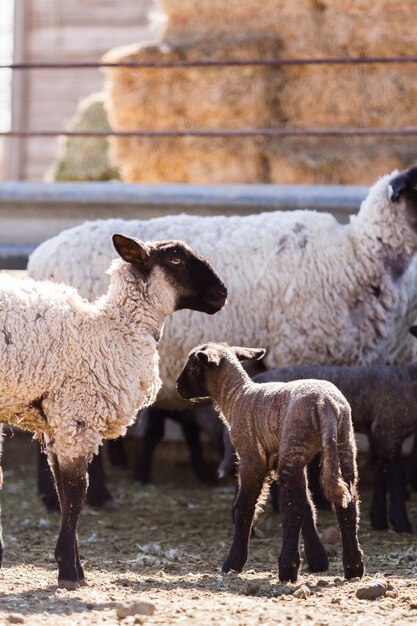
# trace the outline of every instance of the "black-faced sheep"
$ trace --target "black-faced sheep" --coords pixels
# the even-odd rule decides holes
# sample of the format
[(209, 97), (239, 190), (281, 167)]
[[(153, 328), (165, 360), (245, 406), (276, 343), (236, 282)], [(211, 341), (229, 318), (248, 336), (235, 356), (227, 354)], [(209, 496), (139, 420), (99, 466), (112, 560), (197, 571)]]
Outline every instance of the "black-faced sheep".
[(349, 404), (337, 388), (326, 381), (311, 380), (288, 383), (256, 383), (251, 380), (238, 360), (255, 360), (263, 357), (265, 350), (230, 347), (223, 344), (210, 343), (193, 348), (177, 383), (178, 392), (187, 399), (210, 396), (219, 408), (220, 416), (230, 431), (231, 441), (239, 457), (239, 492), (235, 504), (235, 529), (232, 547), (223, 565), (222, 571), (241, 571), (247, 559), (249, 538), (256, 506), (271, 473), (276, 473), (280, 492), (280, 509), (282, 517), (283, 541), (278, 563), (280, 581), (296, 581), (300, 563), (299, 542), (301, 529), (304, 537), (306, 557), (311, 571), (322, 571), (328, 568), (327, 556), (317, 533), (313, 506), (310, 499), (306, 481), (306, 466), (320, 450), (323, 461), (321, 483), (326, 497), (335, 505), (342, 536), (344, 573), (346, 578), (362, 576), (364, 571), (362, 555), (357, 538), (358, 516), (356, 452)]
[(58, 583), (61, 588), (74, 589), (86, 583), (78, 552), (77, 526), (87, 487), (87, 464), (97, 452), (102, 441), (124, 435), (140, 407), (153, 403), (160, 387), (158, 346), (166, 316), (176, 311), (189, 307), (212, 315), (224, 306), (227, 293), (224, 285), (208, 263), (183, 243), (178, 241), (154, 242), (146, 244), (121, 235), (113, 235), (113, 241), (120, 258), (110, 267), (110, 284), (108, 293), (92, 304), (83, 299), (73, 288), (49, 282), (16, 279), (6, 275), (0, 276), (0, 412), (3, 420), (33, 432), (44, 441), (59, 497), (61, 508), (61, 526), (55, 553), (59, 568)]

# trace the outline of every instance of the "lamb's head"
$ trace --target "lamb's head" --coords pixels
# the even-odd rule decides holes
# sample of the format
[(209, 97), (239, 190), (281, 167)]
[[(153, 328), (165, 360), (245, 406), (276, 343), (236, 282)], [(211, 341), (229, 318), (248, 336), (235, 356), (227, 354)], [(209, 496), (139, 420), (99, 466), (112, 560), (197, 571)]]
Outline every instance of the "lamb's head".
[(183, 309), (190, 309), (210, 314), (216, 313), (224, 306), (227, 296), (227, 290), (224, 284), (207, 261), (181, 241), (143, 242), (116, 233), (113, 237), (113, 243), (118, 253), (123, 260), (130, 264), (140, 280), (148, 283), (149, 287), (165, 299), (171, 312)]
[(204, 398), (210, 396), (210, 380), (214, 380), (221, 373), (220, 370), (227, 362), (248, 361), (260, 360), (265, 356), (266, 350), (261, 348), (254, 349), (242, 347), (233, 347), (223, 343), (211, 343), (200, 345), (196, 347), (189, 353), (186, 364), (177, 380), (177, 389), (179, 393), (183, 398), (188, 400), (200, 398)]

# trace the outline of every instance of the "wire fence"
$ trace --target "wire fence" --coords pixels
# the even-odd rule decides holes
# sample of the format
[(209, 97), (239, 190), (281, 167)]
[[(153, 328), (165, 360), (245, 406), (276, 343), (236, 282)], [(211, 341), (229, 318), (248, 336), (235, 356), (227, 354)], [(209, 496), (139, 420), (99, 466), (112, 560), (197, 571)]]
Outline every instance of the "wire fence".
[[(70, 137), (99, 137), (103, 136), (126, 137), (180, 138), (187, 137), (289, 137), (293, 136), (310, 137), (369, 136), (417, 136), (417, 125), (406, 127), (383, 127), (301, 128), (281, 127), (277, 128), (207, 129), (202, 128), (190, 129), (168, 129), (164, 130), (142, 129), (134, 129), (126, 131), (79, 131), (57, 130), (26, 130), (16, 129), (0, 132), (0, 136), (20, 138), (65, 136)], [(374, 64), (417, 64), (417, 56), (408, 56), (343, 57), (303, 58), (287, 58), (283, 57), (265, 58), (232, 59), (163, 60), (132, 62), (76, 62), (32, 62), (1, 64), (0, 70), (48, 70), (55, 69), (64, 70), (101, 69), (108, 68), (157, 69), (206, 67), (251, 66), (367, 65)]]

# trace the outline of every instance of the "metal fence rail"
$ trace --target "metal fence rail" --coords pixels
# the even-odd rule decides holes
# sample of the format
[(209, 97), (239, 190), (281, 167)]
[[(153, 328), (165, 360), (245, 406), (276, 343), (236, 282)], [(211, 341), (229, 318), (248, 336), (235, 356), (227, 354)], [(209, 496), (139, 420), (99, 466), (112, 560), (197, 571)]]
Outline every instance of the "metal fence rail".
[(157, 216), (184, 212), (203, 215), (228, 214), (248, 214), (262, 211), (308, 209), (332, 212), (340, 222), (346, 222), (351, 214), (356, 212), (367, 191), (367, 186), (319, 185), (208, 185), (186, 184), (133, 184), (102, 182), (76, 183), (57, 183), (9, 182), (0, 184), (0, 268), (20, 269), (25, 267), (28, 255), (37, 244), (65, 229), (90, 219), (121, 217), (127, 219), (146, 219)]

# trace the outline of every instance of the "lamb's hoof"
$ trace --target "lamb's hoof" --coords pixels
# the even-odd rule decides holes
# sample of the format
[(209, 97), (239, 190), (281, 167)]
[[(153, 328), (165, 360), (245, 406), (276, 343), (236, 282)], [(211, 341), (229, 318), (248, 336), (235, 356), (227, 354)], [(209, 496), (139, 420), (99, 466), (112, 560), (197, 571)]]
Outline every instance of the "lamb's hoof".
[(88, 585), (87, 581), (83, 578), (81, 579), (79, 579), (79, 585), (80, 587), (84, 587), (88, 586)]
[(361, 558), (359, 562), (353, 565), (345, 565), (344, 568), (344, 575), (347, 580), (358, 577), (361, 578), (363, 577), (365, 571), (364, 564), (362, 558)]
[(407, 518), (399, 519), (396, 520), (392, 519), (390, 520), (392, 524), (394, 530), (398, 533), (411, 533), (413, 532), (413, 528), (411, 524)]
[(231, 559), (227, 558), (222, 567), (222, 573), (226, 573), (233, 572), (239, 573), (243, 570), (244, 563), (242, 564)]
[(62, 580), (58, 580), (58, 588), (61, 589), (65, 589), (70, 591), (74, 590), (79, 589), (82, 585), (81, 581), (73, 581), (61, 579)]
[(279, 580), (282, 582), (296, 582), (298, 575), (298, 566), (295, 564), (289, 564), (287, 565), (279, 564)]
[(389, 527), (388, 526), (386, 519), (379, 517), (375, 517), (371, 516), (371, 525), (374, 530), (379, 530), (377, 531), (385, 530)]

